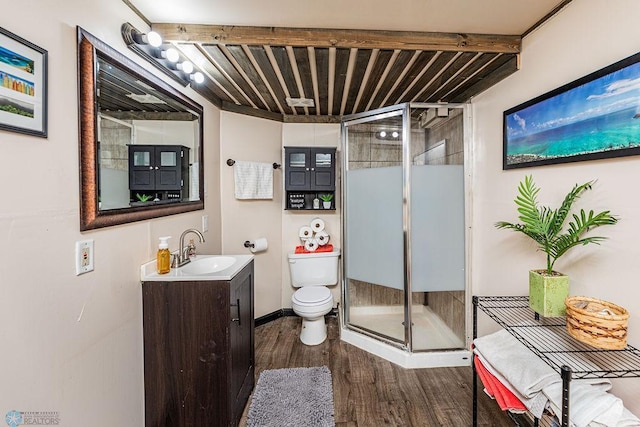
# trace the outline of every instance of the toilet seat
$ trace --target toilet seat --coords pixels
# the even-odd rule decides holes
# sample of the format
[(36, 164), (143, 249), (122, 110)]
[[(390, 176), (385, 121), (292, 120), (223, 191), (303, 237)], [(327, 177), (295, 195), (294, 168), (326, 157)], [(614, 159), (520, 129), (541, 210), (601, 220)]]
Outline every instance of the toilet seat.
[(331, 301), (333, 297), (330, 290), (324, 286), (306, 286), (297, 290), (292, 297), (292, 302), (298, 305), (309, 307), (321, 305)]

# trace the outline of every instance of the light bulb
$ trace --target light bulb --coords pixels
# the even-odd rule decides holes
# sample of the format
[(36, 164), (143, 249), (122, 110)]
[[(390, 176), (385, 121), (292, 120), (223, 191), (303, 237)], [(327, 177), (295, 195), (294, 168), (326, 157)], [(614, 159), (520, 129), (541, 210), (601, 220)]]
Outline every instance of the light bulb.
[(162, 44), (162, 39), (160, 35), (156, 32), (154, 31), (150, 31), (150, 32), (144, 35), (143, 38), (148, 44), (154, 47), (160, 47)]
[(385, 131), (381, 131), (380, 133), (380, 137), (385, 138), (387, 134), (386, 133)]
[(169, 48), (165, 51), (163, 51), (163, 57), (170, 61), (170, 62), (175, 63), (179, 60), (180, 57), (178, 52), (176, 48), (170, 47), (172, 48)]
[(393, 133), (392, 131), (392, 136), (393, 138), (397, 138), (399, 135), (400, 134), (396, 131), (394, 131)]
[(183, 71), (184, 73), (189, 74), (192, 72), (193, 72), (193, 64), (189, 61), (185, 61), (177, 65), (177, 68)]
[(195, 82), (195, 83), (200, 84), (204, 82), (204, 75), (200, 72), (199, 71), (190, 75), (190, 79)]

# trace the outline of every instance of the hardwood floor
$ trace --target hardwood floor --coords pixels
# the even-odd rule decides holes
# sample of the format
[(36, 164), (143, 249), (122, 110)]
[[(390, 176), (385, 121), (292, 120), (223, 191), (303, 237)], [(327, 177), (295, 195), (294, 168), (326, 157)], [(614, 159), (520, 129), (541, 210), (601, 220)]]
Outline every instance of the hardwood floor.
[[(472, 425), (472, 371), (470, 367), (455, 368), (405, 369), (344, 342), (340, 341), (338, 318), (328, 318), (328, 339), (319, 346), (305, 346), (299, 340), (301, 319), (297, 317), (284, 317), (256, 328), (256, 381), (262, 370), (295, 367), (327, 366), (332, 372), (336, 427), (371, 426), (445, 426), (466, 427)], [(498, 405), (480, 391), (478, 402), (478, 426), (514, 426), (513, 422), (499, 409)], [(245, 427), (250, 400), (240, 422), (240, 427)]]

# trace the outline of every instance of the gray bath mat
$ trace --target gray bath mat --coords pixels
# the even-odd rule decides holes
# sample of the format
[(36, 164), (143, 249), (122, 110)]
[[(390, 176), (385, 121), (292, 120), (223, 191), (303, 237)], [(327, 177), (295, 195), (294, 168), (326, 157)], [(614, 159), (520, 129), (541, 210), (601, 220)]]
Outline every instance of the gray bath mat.
[(325, 365), (321, 367), (294, 368), (271, 370), (266, 370), (261, 373), (254, 391), (248, 414), (247, 427), (333, 427), (335, 424), (331, 373)]

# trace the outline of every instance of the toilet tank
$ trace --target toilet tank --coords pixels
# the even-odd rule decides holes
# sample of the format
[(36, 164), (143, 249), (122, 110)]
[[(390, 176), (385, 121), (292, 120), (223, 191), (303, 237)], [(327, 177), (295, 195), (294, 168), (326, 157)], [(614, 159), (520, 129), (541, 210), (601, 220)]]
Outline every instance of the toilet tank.
[(332, 252), (321, 252), (294, 254), (288, 254), (290, 275), (292, 283), (294, 287), (310, 286), (320, 286), (333, 285), (337, 284), (338, 278), (338, 267), (339, 251), (335, 250)]

